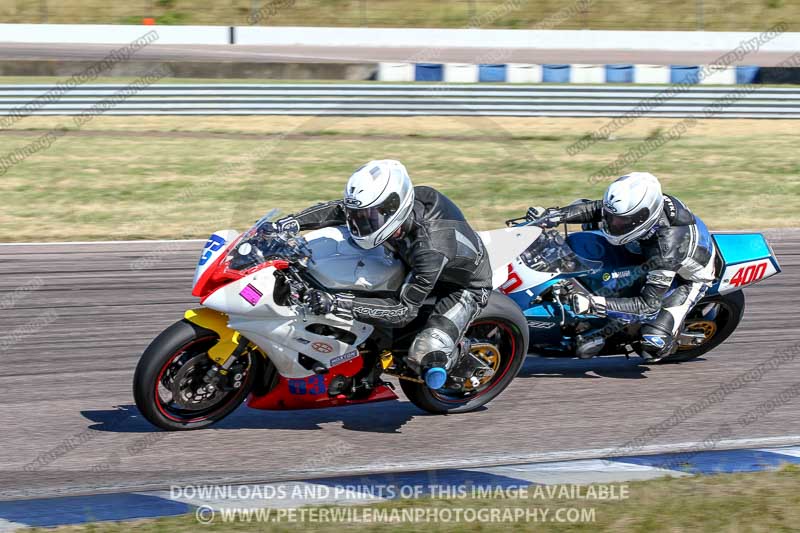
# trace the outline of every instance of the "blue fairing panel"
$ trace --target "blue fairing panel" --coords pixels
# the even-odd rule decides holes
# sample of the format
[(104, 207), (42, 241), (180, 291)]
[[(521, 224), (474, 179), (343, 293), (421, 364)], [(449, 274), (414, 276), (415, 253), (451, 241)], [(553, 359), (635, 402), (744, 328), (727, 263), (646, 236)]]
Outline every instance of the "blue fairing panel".
[(734, 264), (749, 261), (771, 257), (772, 253), (763, 235), (759, 233), (753, 233), (749, 234), (713, 234), (714, 241), (726, 265)]

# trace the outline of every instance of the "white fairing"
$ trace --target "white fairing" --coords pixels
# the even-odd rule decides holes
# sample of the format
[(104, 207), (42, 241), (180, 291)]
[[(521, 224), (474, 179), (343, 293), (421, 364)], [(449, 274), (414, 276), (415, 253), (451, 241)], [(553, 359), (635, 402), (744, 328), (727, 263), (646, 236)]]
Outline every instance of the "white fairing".
[[(206, 297), (202, 303), (209, 308), (228, 314), (229, 327), (239, 332), (266, 352), (281, 375), (288, 378), (303, 378), (314, 373), (299, 363), (299, 354), (311, 357), (329, 368), (358, 356), (357, 346), (368, 339), (374, 328), (366, 323), (345, 320), (333, 315), (316, 316), (299, 307), (278, 305), (274, 299), (276, 280), (274, 266), (269, 266), (220, 288)], [(309, 265), (309, 273), (322, 285), (331, 289), (370, 291), (396, 291), (402, 283), (406, 273), (402, 262), (394, 257), (382, 246), (369, 250), (362, 250), (349, 242), (347, 228), (327, 228), (306, 234), (314, 262)], [(541, 232), (540, 228), (509, 228), (481, 233), (489, 253), (492, 266), (505, 273), (499, 285), (507, 279), (507, 266), (512, 259), (526, 249)], [(197, 277), (225, 250), (221, 244), (198, 269)], [(325, 326), (336, 328), (340, 331), (336, 336), (310, 331)], [(218, 237), (228, 242), (237, 236), (226, 232), (217, 232)], [(212, 239), (204, 251), (217, 247), (217, 240)]]
[(744, 287), (772, 276), (778, 272), (770, 258), (766, 258), (727, 266), (720, 277), (720, 282), (718, 290), (718, 294), (724, 294), (740, 290)]
[[(372, 326), (354, 321), (343, 320), (333, 315), (319, 316), (308, 314), (301, 308), (277, 305), (273, 297), (276, 280), (274, 267), (268, 267), (220, 288), (205, 299), (203, 305), (227, 314), (229, 318), (229, 327), (238, 331), (266, 352), (282, 376), (290, 378), (299, 378), (308, 376), (314, 373), (299, 364), (299, 354), (303, 353), (329, 367), (357, 356), (356, 346), (366, 340), (373, 331)], [(308, 330), (321, 325), (335, 327), (352, 334), (354, 340), (348, 343), (327, 335), (313, 333)]]
[(493, 274), (492, 282), (493, 288), (497, 289), (509, 279), (508, 265), (527, 249), (542, 233), (542, 229), (538, 227), (528, 226), (519, 227), (505, 228), (490, 231), (478, 232), (487, 250)]

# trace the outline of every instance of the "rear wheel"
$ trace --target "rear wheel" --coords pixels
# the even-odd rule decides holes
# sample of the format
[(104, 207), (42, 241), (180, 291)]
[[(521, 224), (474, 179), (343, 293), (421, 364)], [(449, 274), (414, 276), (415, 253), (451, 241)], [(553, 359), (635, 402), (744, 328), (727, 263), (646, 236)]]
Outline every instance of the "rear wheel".
[(169, 327), (150, 344), (141, 357), (134, 375), (133, 391), (136, 404), (143, 416), (155, 426), (168, 430), (186, 430), (202, 428), (221, 420), (240, 405), (251, 389), (257, 372), (258, 358), (248, 355), (247, 361), (239, 367), (232, 367), (232, 378), (238, 375), (241, 379), (228, 381), (239, 384), (237, 388), (225, 387), (209, 388), (203, 378), (214, 364), (208, 355), (208, 350), (218, 342), (218, 335), (214, 332), (203, 328), (183, 319)]
[[(447, 388), (432, 390), (423, 383), (400, 379), (401, 388), (412, 403), (424, 410), (435, 414), (468, 412), (483, 406), (498, 395), (509, 385), (524, 363), (528, 345), (528, 332), (525, 320), (515, 303), (500, 293), (492, 293), (490, 304), (470, 326), (465, 336), (471, 341), (470, 353), (485, 371), (478, 377), (475, 386), (469, 382), (456, 389)], [(509, 301), (513, 308), (508, 306)]]
[(689, 346), (679, 346), (675, 353), (661, 360), (659, 364), (683, 362), (700, 357), (718, 346), (728, 338), (739, 325), (745, 309), (745, 299), (741, 290), (723, 295), (710, 297), (703, 300), (692, 310), (685, 320), (681, 330), (686, 332), (704, 335), (701, 344)]

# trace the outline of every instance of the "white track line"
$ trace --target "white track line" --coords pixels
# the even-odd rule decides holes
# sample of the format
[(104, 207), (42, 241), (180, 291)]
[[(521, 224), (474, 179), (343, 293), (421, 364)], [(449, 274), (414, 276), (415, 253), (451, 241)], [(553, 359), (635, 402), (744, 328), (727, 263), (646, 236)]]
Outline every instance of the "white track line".
[(102, 494), (121, 492), (149, 492), (167, 490), (173, 485), (206, 484), (238, 484), (282, 483), (300, 481), (313, 482), (317, 480), (372, 474), (388, 474), (447, 469), (473, 469), (593, 459), (607, 459), (668, 453), (695, 452), (746, 449), (758, 449), (783, 446), (800, 445), (800, 435), (721, 440), (712, 447), (706, 442), (688, 442), (642, 446), (633, 450), (626, 450), (621, 447), (521, 454), (498, 454), (479, 458), (405, 462), (401, 463), (374, 463), (358, 467), (322, 469), (316, 468), (312, 471), (297, 471), (290, 475), (268, 476), (258, 472), (248, 475), (205, 474), (201, 477), (195, 476), (178, 477), (150, 482), (124, 482), (105, 485), (75, 485), (54, 490), (45, 488), (28, 491), (24, 494), (13, 494), (12, 499), (33, 499), (49, 497)]
[[(317, 470), (319, 477), (369, 473), (382, 473), (451, 468), (473, 468), (533, 463), (556, 462), (585, 459), (599, 459), (662, 454), (666, 453), (697, 452), (800, 445), (800, 435), (748, 438), (722, 440), (711, 446), (705, 441), (647, 445), (630, 450), (621, 447), (549, 452), (538, 452), (518, 455), (504, 454), (492, 457), (431, 461), (418, 461), (395, 464), (391, 463), (378, 463), (344, 471), (346, 472)], [(291, 479), (300, 479), (298, 476)], [(309, 474), (304, 472), (304, 477)]]

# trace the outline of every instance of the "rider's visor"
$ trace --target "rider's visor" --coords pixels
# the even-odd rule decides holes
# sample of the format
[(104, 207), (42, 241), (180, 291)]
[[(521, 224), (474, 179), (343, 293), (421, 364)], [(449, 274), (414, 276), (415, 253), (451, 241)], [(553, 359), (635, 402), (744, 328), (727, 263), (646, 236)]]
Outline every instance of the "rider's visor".
[(348, 228), (353, 235), (360, 237), (364, 237), (376, 232), (385, 226), (386, 222), (397, 212), (400, 206), (400, 199), (398, 193), (392, 193), (380, 205), (363, 208), (351, 207), (345, 206), (345, 210)]
[(603, 218), (606, 232), (610, 235), (617, 236), (621, 236), (630, 233), (647, 221), (650, 216), (650, 210), (646, 206), (631, 214), (621, 215), (612, 213), (606, 209), (603, 210)]

